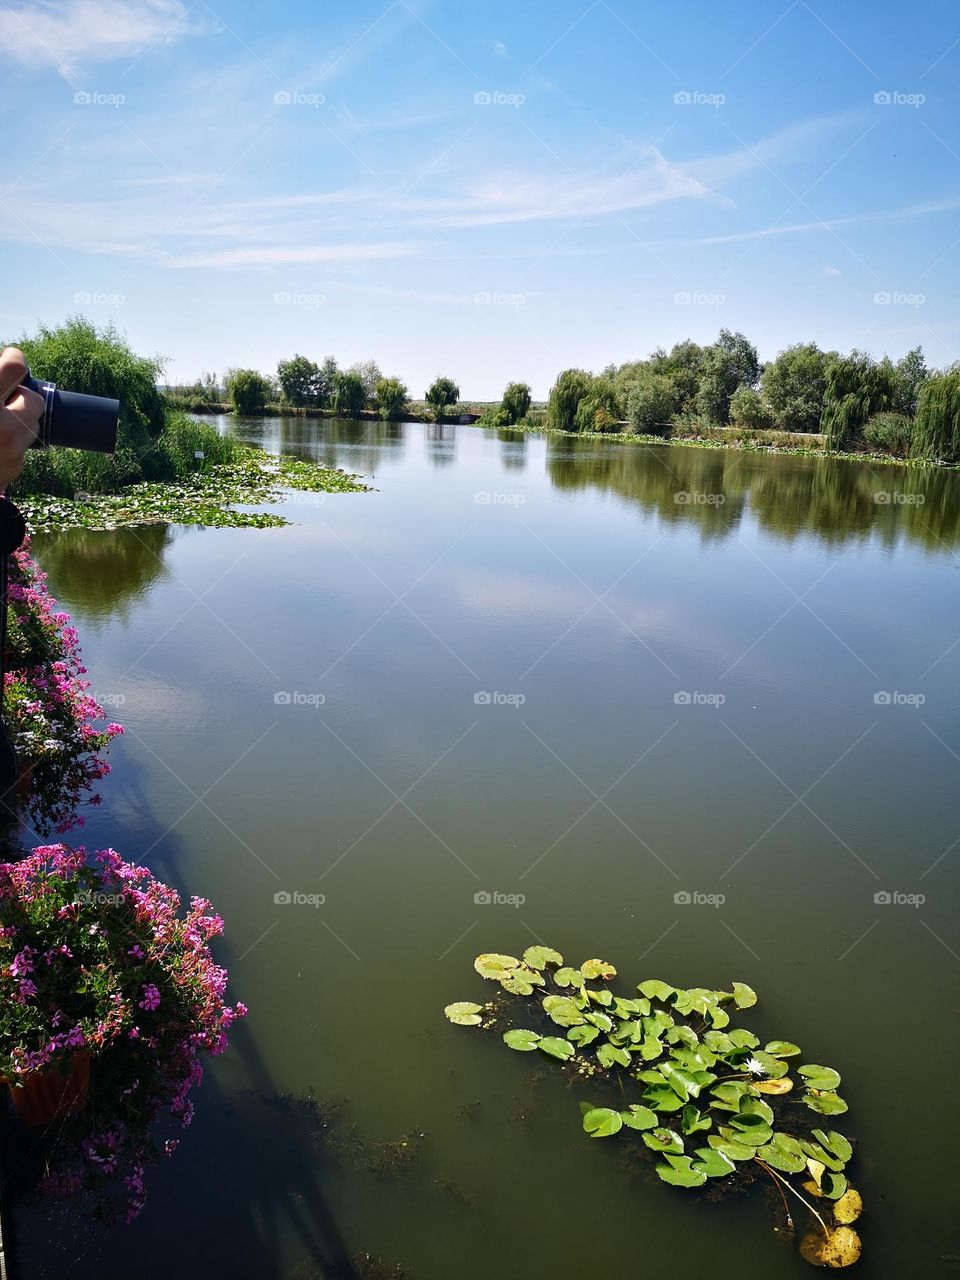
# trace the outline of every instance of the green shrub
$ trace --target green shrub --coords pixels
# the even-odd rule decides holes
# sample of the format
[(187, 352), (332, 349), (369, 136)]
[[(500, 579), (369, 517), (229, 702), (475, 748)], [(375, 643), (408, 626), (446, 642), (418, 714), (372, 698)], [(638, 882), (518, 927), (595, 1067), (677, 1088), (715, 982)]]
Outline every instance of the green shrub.
[(236, 369), (231, 372), (227, 380), (227, 394), (234, 412), (238, 414), (255, 414), (261, 412), (266, 406), (271, 389), (269, 380), (256, 371), (247, 369)]
[(519, 382), (511, 382), (505, 389), (499, 411), (504, 415), (507, 424), (514, 424), (525, 418), (529, 410), (531, 399), (531, 390), (528, 384)]
[(772, 416), (769, 407), (759, 392), (751, 387), (741, 386), (731, 396), (729, 411), (731, 422), (738, 426), (750, 428), (766, 428), (772, 424)]
[(580, 402), (587, 393), (592, 382), (591, 375), (584, 370), (576, 369), (569, 369), (560, 373), (550, 393), (547, 409), (547, 427), (551, 430), (574, 431), (575, 421)]
[(680, 407), (681, 395), (675, 382), (670, 376), (654, 372), (648, 368), (641, 367), (635, 380), (626, 386), (626, 416), (634, 430), (643, 434), (664, 434), (669, 427), (671, 420)]
[(913, 428), (913, 420), (905, 414), (891, 411), (874, 414), (863, 427), (863, 441), (871, 447), (898, 457), (906, 457), (910, 451)]
[(920, 387), (913, 439), (913, 451), (917, 457), (944, 462), (960, 462), (960, 368), (955, 367), (945, 374), (930, 378)]
[(895, 394), (895, 376), (893, 367), (888, 360), (879, 364), (865, 352), (853, 351), (850, 356), (832, 361), (827, 369), (821, 428), (831, 449), (844, 450), (856, 445), (861, 440), (864, 427), (873, 415), (891, 409)]
[(574, 428), (580, 432), (606, 429), (620, 419), (620, 404), (616, 386), (611, 376), (601, 375), (591, 379), (589, 387), (579, 401), (574, 419)]

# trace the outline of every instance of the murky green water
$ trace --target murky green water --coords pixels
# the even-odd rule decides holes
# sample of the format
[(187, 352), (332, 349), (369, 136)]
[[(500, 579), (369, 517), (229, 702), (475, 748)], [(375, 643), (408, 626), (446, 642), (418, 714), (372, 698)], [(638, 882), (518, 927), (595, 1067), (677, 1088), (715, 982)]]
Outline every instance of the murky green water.
[[(295, 526), (278, 530), (146, 529), (37, 539), (53, 590), (78, 620), (95, 689), (127, 727), (89, 842), (114, 845), (188, 891), (210, 895), (229, 923), (222, 954), (251, 1013), (204, 1087), (195, 1125), (177, 1156), (154, 1174), (143, 1220), (104, 1239), (26, 1219), (27, 1275), (286, 1277), (314, 1258), (363, 1249), (403, 1264), (417, 1280), (661, 1274), (805, 1276), (810, 1270), (778, 1241), (760, 1195), (715, 1207), (621, 1169), (617, 1142), (590, 1142), (580, 1133), (577, 1102), (550, 1069), (443, 1020), (442, 1005), (482, 993), (472, 957), (546, 941), (574, 960), (601, 954), (630, 982), (657, 975), (681, 985), (723, 986), (736, 977), (758, 988), (757, 1030), (800, 1042), (808, 1058), (839, 1067), (861, 1151), (855, 1175), (867, 1201), (865, 1277), (953, 1275), (957, 1266), (955, 1072), (960, 941), (956, 912), (960, 699), (960, 478), (952, 474), (739, 453), (561, 442), (461, 428), (246, 420), (243, 437), (368, 475), (378, 492), (287, 505)], [(314, 1090), (319, 1100), (344, 1099), (368, 1164), (404, 1133), (427, 1133), (407, 1176), (370, 1173), (323, 1152), (310, 1117), (274, 1097)], [(880, 892), (926, 895), (922, 907), (874, 902)], [(275, 902), (277, 893), (325, 894), (322, 907)], [(725, 895), (720, 908), (678, 900), (695, 893)], [(483, 902), (475, 895), (523, 895), (522, 906)]]

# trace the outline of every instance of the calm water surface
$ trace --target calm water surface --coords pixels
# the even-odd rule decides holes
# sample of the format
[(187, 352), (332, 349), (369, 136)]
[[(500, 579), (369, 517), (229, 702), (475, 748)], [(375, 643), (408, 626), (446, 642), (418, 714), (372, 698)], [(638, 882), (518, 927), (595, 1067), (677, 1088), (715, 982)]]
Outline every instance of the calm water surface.
[[(488, 996), (471, 963), (480, 950), (516, 952), (541, 939), (575, 962), (596, 954), (614, 961), (627, 984), (655, 975), (684, 986), (748, 981), (761, 995), (751, 1025), (842, 1071), (866, 1205), (864, 1277), (956, 1275), (956, 1078), (960, 735), (960, 479), (955, 475), (787, 457), (553, 440), (467, 428), (244, 419), (234, 428), (246, 439), (364, 474), (376, 492), (288, 502), (289, 528), (266, 530), (143, 529), (37, 538), (52, 590), (77, 617), (95, 690), (127, 728), (88, 842), (113, 845), (188, 892), (208, 895), (229, 923), (221, 954), (252, 1013), (206, 1080), (194, 1127), (174, 1159), (151, 1173), (149, 1205), (137, 1225), (105, 1237), (24, 1217), (27, 1277), (319, 1277), (319, 1259), (364, 1250), (403, 1265), (416, 1280), (479, 1280), (666, 1273), (800, 1278), (810, 1270), (777, 1240), (760, 1194), (715, 1207), (621, 1169), (618, 1142), (589, 1142), (580, 1132), (577, 1099), (545, 1065), (442, 1019), (446, 1002)], [(365, 1144), (360, 1159), (330, 1152), (325, 1129), (299, 1101), (342, 1102), (339, 1145)], [(355, 1166), (383, 1161), (403, 1136), (419, 1154), (404, 1177)], [(876, 894), (924, 894), (920, 908), (874, 901)], [(275, 900), (292, 893), (325, 895), (320, 908)], [(721, 907), (683, 901), (694, 894), (725, 895)]]

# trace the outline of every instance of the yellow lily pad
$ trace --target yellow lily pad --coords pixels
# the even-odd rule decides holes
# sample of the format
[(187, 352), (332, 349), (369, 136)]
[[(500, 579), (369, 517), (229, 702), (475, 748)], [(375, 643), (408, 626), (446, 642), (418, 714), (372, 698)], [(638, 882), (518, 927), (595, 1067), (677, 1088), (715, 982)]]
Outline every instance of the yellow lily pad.
[(855, 1188), (849, 1188), (836, 1202), (834, 1206), (834, 1216), (836, 1221), (841, 1224), (848, 1224), (854, 1222), (861, 1215), (863, 1207), (861, 1195)]
[(828, 1238), (819, 1231), (809, 1234), (801, 1241), (800, 1251), (805, 1261), (815, 1266), (838, 1269), (850, 1266), (858, 1261), (862, 1248), (859, 1236), (849, 1226), (840, 1226)]
[(483, 978), (500, 980), (508, 975), (520, 966), (520, 961), (515, 957), (493, 953), (479, 955), (475, 960), (474, 968)]
[(793, 1081), (788, 1077), (785, 1076), (780, 1078), (759, 1081), (755, 1083), (753, 1087), (759, 1092), (763, 1094), (774, 1095), (781, 1095), (790, 1092), (793, 1088)]

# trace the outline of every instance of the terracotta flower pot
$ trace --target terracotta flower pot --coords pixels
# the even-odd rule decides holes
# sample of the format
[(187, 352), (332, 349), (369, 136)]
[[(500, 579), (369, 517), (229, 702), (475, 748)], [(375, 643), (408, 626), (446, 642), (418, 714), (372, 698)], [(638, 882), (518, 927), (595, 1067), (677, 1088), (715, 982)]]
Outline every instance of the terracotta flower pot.
[(7, 1082), (16, 1112), (22, 1123), (29, 1127), (48, 1124), (54, 1120), (80, 1111), (86, 1104), (89, 1086), (91, 1054), (82, 1049), (72, 1056), (69, 1071), (50, 1069), (23, 1077), (18, 1085)]

